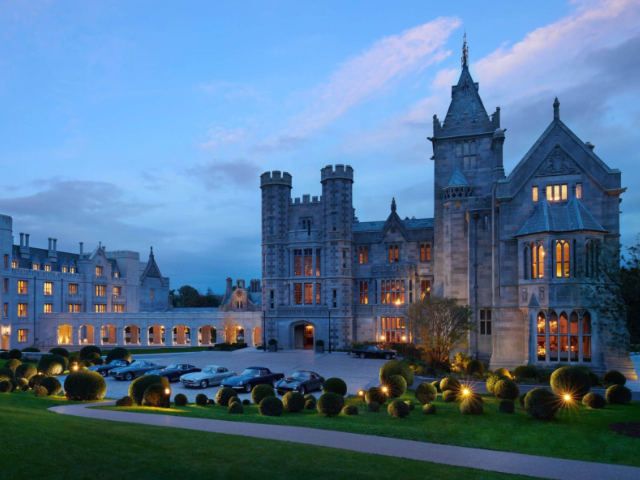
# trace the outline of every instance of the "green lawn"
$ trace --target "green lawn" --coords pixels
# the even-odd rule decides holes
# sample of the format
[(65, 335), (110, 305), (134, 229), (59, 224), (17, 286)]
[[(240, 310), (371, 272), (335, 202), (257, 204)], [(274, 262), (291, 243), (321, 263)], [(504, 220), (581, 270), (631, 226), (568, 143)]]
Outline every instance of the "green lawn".
[[(574, 459), (640, 466), (640, 439), (623, 436), (613, 432), (608, 427), (610, 423), (626, 421), (640, 421), (640, 404), (608, 406), (601, 410), (593, 410), (577, 405), (570, 409), (563, 409), (555, 421), (545, 422), (532, 419), (517, 405), (516, 414), (502, 414), (497, 411), (497, 401), (491, 397), (485, 397), (485, 414), (478, 416), (460, 415), (457, 403), (445, 403), (439, 400), (435, 402), (437, 409), (437, 415), (423, 415), (418, 404), (407, 419), (392, 418), (383, 409), (378, 413), (369, 413), (358, 398), (352, 398), (347, 401), (360, 406), (360, 415), (354, 416), (322, 417), (314, 411), (292, 414), (285, 414), (281, 417), (264, 417), (259, 415), (256, 405), (246, 406), (243, 415), (231, 415), (221, 406), (201, 407), (193, 405), (185, 407), (173, 407), (169, 410), (134, 407), (127, 410), (228, 420), (303, 426), (385, 436), (415, 440)], [(414, 400), (413, 395), (407, 394), (404, 398)]]
[(233, 436), (167, 428), (142, 426), (64, 416), (47, 411), (48, 407), (66, 402), (61, 399), (36, 398), (30, 393), (0, 394), (0, 430), (2, 437), (2, 463), (0, 477), (4, 480), (15, 480), (27, 478), (50, 479), (62, 478), (94, 480), (120, 478), (150, 479), (180, 478), (199, 479), (226, 478), (263, 479), (280, 478), (284, 479), (301, 478), (362, 479), (399, 477), (407, 479), (431, 477), (443, 480), (464, 479), (515, 479), (520, 477), (427, 463), (275, 441), (261, 440)]

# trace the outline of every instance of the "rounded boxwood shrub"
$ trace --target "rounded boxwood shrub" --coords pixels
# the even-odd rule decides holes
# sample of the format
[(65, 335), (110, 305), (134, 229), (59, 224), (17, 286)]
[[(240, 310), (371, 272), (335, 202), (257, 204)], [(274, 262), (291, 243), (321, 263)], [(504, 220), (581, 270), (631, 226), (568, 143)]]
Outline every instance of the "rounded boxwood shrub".
[(44, 397), (48, 396), (48, 390), (44, 387), (40, 385), (37, 385), (33, 390), (34, 395), (37, 397)]
[(254, 386), (251, 392), (251, 396), (252, 400), (255, 404), (259, 404), (263, 399), (269, 396), (275, 396), (275, 394), (273, 386), (269, 384), (259, 384)]
[[(107, 389), (106, 383), (103, 377), (97, 372), (86, 370), (73, 372), (66, 377), (64, 384), (64, 388), (66, 396), (69, 400), (86, 401), (91, 401), (100, 400), (105, 397)], [(131, 393), (131, 386), (129, 390)]]
[(538, 369), (533, 365), (522, 365), (514, 368), (514, 375), (517, 380), (530, 379), (534, 379), (538, 377)]
[(465, 369), (467, 375), (475, 375), (482, 376), (484, 373), (484, 365), (481, 361), (476, 359), (472, 359), (466, 364)]
[(0, 393), (9, 393), (13, 391), (13, 385), (11, 381), (7, 380), (1, 380), (0, 383)]
[(20, 350), (16, 349), (11, 349), (7, 354), (7, 358), (10, 359), (14, 359), (21, 360), (22, 358), (22, 353)]
[(524, 408), (524, 403), (526, 395), (526, 393), (522, 393), (519, 397), (518, 400), (520, 404), (521, 407)]
[(207, 406), (209, 400), (206, 394), (200, 393), (196, 395), (195, 400), (196, 405), (204, 407)]
[(451, 391), (457, 392), (461, 387), (460, 383), (456, 378), (452, 377), (444, 377), (440, 382), (440, 389), (442, 392)]
[(294, 413), (299, 412), (303, 410), (305, 405), (305, 397), (300, 393), (296, 391), (288, 391), (282, 398), (284, 408), (287, 412)]
[(37, 365), (37, 370), (47, 376), (53, 376), (62, 374), (67, 368), (68, 362), (66, 358), (62, 356), (54, 354), (46, 354), (41, 357)]
[(227, 409), (228, 413), (233, 414), (240, 414), (244, 413), (244, 410), (241, 402), (236, 399), (230, 402)]
[(62, 390), (62, 386), (56, 377), (46, 377), (40, 382), (40, 386), (46, 388), (49, 396), (54, 395), (58, 395)]
[(109, 351), (104, 362), (109, 363), (113, 360), (121, 360), (130, 361), (132, 360), (132, 356), (128, 350), (128, 349), (121, 347), (117, 347)]
[(268, 396), (263, 398), (258, 407), (260, 414), (266, 416), (281, 416), (283, 411), (283, 405), (282, 401), (278, 398), (274, 396)]
[(565, 366), (557, 369), (551, 374), (550, 385), (553, 392), (557, 395), (562, 395), (568, 393), (574, 397), (580, 399), (589, 392), (591, 385), (591, 381), (587, 372), (582, 368), (574, 366)]
[(435, 386), (428, 382), (424, 382), (419, 384), (415, 391), (415, 396), (418, 401), (422, 404), (428, 404), (432, 402), (436, 399), (437, 395), (437, 390)]
[(321, 414), (327, 416), (333, 416), (339, 414), (344, 405), (344, 397), (341, 395), (332, 392), (322, 393), (317, 402), (317, 411)]
[(436, 412), (436, 406), (432, 403), (427, 403), (422, 406), (422, 410), (423, 414), (428, 415), (435, 414)]
[(243, 406), (246, 406), (251, 405), (251, 401), (248, 399), (243, 399), (241, 403), (242, 403)]
[(524, 403), (524, 407), (528, 414), (537, 419), (544, 420), (549, 420), (553, 419), (558, 410), (560, 405), (559, 398), (551, 391), (545, 388), (538, 387), (531, 390), (525, 396)]
[(406, 382), (409, 387), (413, 385), (414, 379), (414, 373), (407, 363), (397, 360), (390, 360), (385, 363), (380, 369), (379, 374), (380, 383), (385, 384), (389, 377), (395, 375), (399, 375), (403, 376)]
[(407, 389), (407, 385), (406, 381), (403, 376), (399, 375), (391, 375), (386, 381), (385, 385), (388, 390), (388, 396), (391, 398), (396, 398), (401, 396), (405, 393)]
[[(207, 405), (211, 406), (215, 405), (215, 400), (213, 398), (209, 398), (207, 402)], [(237, 397), (233, 398), (232, 398), (229, 403), (234, 400), (237, 400)]]
[(513, 400), (509, 399), (503, 399), (499, 402), (498, 406), (498, 410), (500, 413), (504, 413), (511, 414), (515, 412), (515, 404)]
[(8, 380), (12, 381), (15, 377), (15, 375), (14, 371), (8, 368), (3, 367), (1, 368), (0, 369), (0, 379)]
[(11, 358), (5, 362), (4, 368), (10, 369), (15, 374), (16, 369), (23, 364), (20, 360), (13, 358)]
[(603, 378), (604, 385), (608, 387), (612, 385), (619, 385), (624, 386), (626, 383), (626, 377), (620, 372), (616, 370), (611, 370), (606, 372)]
[(237, 393), (233, 389), (229, 387), (221, 387), (217, 392), (215, 398), (217, 404), (227, 407), (229, 402), (232, 398), (237, 397)]
[(158, 384), (162, 385), (163, 389), (169, 387), (169, 383), (168, 378), (157, 375), (144, 375), (133, 380), (129, 386), (128, 393), (134, 400), (137, 405), (143, 405), (144, 393), (148, 387), (154, 384)]
[(357, 406), (353, 405), (346, 405), (342, 408), (341, 412), (343, 415), (348, 416), (358, 415), (359, 412)]
[(512, 379), (513, 377), (510, 371), (506, 368), (502, 367), (497, 369), (493, 372), (496, 376), (506, 378)]
[(413, 401), (411, 400), (405, 400), (405, 402), (410, 409), (411, 411), (415, 409), (415, 405)]
[(597, 409), (604, 408), (606, 404), (606, 401), (604, 397), (597, 393), (591, 392), (583, 397), (582, 402), (583, 405), (593, 409)]
[(306, 394), (304, 397), (305, 403), (304, 408), (307, 410), (315, 410), (317, 405), (317, 401), (315, 397), (311, 394)]
[(620, 385), (612, 385), (606, 389), (605, 396), (607, 403), (612, 404), (627, 404), (631, 402), (632, 398), (632, 394), (631, 390), (624, 386)]
[(442, 392), (440, 388), (440, 380), (435, 380), (431, 382), (431, 383), (436, 389), (438, 393), (440, 393)]
[(16, 379), (16, 387), (22, 391), (27, 391), (29, 388), (29, 383), (27, 379), (21, 377)]
[(442, 400), (448, 403), (457, 401), (458, 393), (457, 391), (449, 390), (445, 390), (442, 394)]
[(323, 385), (323, 393), (334, 393), (338, 395), (345, 396), (347, 392), (347, 386), (345, 382), (340, 378), (336, 377), (333, 377), (326, 380)]
[(46, 376), (42, 374), (37, 374), (35, 375), (29, 379), (29, 387), (31, 388), (35, 388), (35, 387), (40, 385), (40, 383)]
[(16, 368), (15, 373), (16, 378), (23, 378), (27, 380), (27, 381), (37, 374), (37, 370), (35, 366), (29, 363), (20, 365)]
[(36, 347), (27, 347), (22, 349), (22, 352), (40, 352), (40, 349)]
[(181, 393), (179, 393), (174, 396), (174, 404), (181, 407), (187, 405), (188, 401), (187, 396)]
[(165, 392), (165, 387), (161, 384), (157, 383), (148, 386), (144, 393), (143, 398), (143, 405), (151, 407), (168, 407), (169, 400), (169, 396)]
[(506, 377), (497, 375), (492, 373), (488, 376), (485, 384), (487, 392), (493, 394), (494, 394), (494, 388), (496, 383), (504, 379), (508, 377)]
[(496, 397), (503, 400), (514, 400), (518, 398), (519, 394), (519, 388), (517, 384), (512, 380), (505, 378), (500, 380), (494, 385), (493, 392)]
[(459, 409), (462, 414), (478, 415), (483, 413), (483, 399), (478, 395), (472, 395), (464, 398), (460, 403)]
[(380, 405), (384, 404), (387, 400), (387, 397), (380, 387), (370, 387), (365, 394), (365, 399), (366, 403), (376, 402)]
[(49, 353), (54, 355), (58, 355), (64, 357), (68, 359), (70, 355), (69, 351), (65, 348), (61, 347), (54, 347), (49, 350)]
[(79, 352), (79, 358), (82, 360), (89, 360), (95, 358), (95, 354), (99, 357), (101, 356), (101, 350), (98, 346), (92, 345), (87, 345), (82, 348)]
[(409, 415), (410, 411), (410, 407), (406, 403), (398, 399), (394, 399), (396, 400), (391, 401), (387, 408), (387, 411), (390, 416), (397, 418), (403, 418)]
[(133, 399), (129, 396), (124, 396), (116, 401), (116, 406), (119, 407), (131, 407), (135, 404), (134, 403)]
[(373, 401), (367, 403), (368, 410), (375, 413), (379, 412), (381, 406), (380, 403)]

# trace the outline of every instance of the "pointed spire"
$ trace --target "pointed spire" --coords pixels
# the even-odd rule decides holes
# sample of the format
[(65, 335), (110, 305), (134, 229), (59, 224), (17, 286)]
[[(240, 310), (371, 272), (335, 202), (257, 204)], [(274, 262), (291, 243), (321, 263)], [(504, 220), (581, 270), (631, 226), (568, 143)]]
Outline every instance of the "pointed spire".
[(468, 65), (468, 46), (467, 41), (466, 30), (463, 37), (462, 55), (461, 60), (462, 68), (466, 68)]
[(391, 212), (394, 213), (396, 212), (396, 201), (394, 196), (392, 199), (391, 208)]
[(149, 258), (154, 258), (153, 248), (151, 245), (150, 250)]
[(554, 116), (554, 120), (559, 120), (560, 118), (560, 113), (559, 106), (560, 108), (560, 103), (557, 97), (556, 97), (553, 104)]

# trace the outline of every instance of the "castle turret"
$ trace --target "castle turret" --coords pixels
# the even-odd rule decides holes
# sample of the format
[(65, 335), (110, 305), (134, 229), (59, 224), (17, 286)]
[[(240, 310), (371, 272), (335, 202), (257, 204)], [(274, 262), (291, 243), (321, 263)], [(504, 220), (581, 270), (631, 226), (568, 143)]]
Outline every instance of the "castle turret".
[(12, 217), (4, 215), (0, 215), (0, 270), (5, 269), (11, 269), (12, 246), (13, 244), (12, 229)]

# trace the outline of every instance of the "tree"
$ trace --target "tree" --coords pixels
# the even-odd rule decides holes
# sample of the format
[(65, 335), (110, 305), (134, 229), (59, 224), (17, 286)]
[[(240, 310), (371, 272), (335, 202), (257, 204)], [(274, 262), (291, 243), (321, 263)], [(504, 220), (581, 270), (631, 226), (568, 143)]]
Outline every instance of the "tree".
[(455, 345), (464, 339), (473, 325), (471, 321), (471, 309), (467, 306), (459, 305), (454, 298), (442, 298), (431, 296), (410, 305), (408, 311), (408, 318), (418, 345), (424, 349), (430, 362), (449, 362), (451, 352)]
[(633, 344), (640, 344), (640, 235), (635, 244), (627, 248), (627, 254), (623, 256), (622, 266), (620, 273), (620, 292), (624, 303), (626, 307), (627, 321), (627, 326), (630, 336), (630, 342)]
[(215, 307), (219, 306), (221, 300), (220, 296), (214, 294), (212, 290), (208, 288), (205, 295), (200, 294), (198, 290), (189, 285), (184, 285), (179, 288), (177, 292), (174, 290), (170, 290), (170, 298), (171, 302), (174, 307), (185, 307), (189, 308), (204, 307)]

